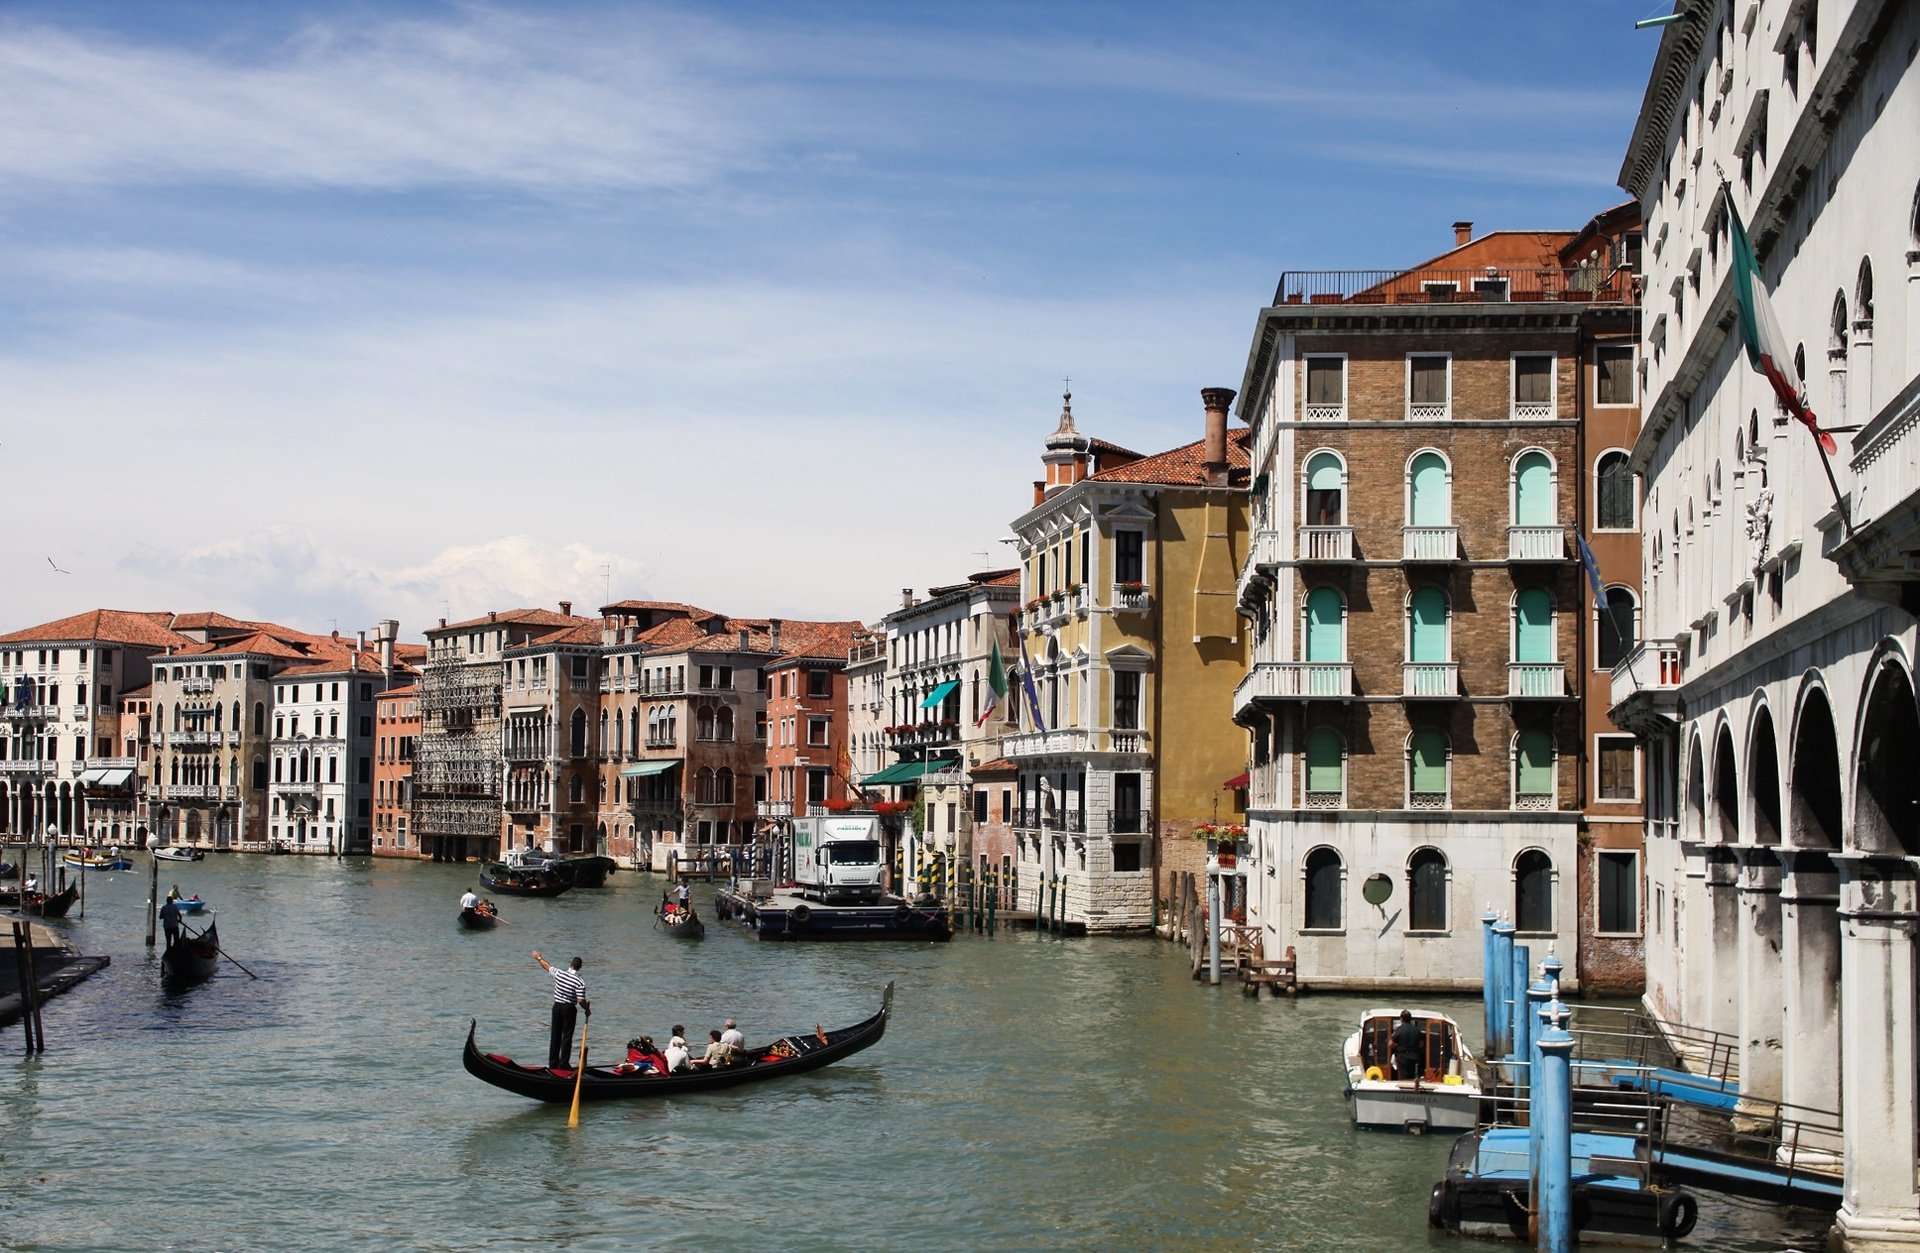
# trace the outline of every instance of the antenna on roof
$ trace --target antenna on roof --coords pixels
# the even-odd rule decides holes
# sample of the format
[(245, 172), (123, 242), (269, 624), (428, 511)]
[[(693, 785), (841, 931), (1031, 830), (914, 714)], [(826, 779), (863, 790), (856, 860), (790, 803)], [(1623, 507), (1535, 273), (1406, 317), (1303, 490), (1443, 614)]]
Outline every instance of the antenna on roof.
[(611, 603), (611, 563), (603, 563), (603, 572), (606, 582), (606, 593), (603, 603)]

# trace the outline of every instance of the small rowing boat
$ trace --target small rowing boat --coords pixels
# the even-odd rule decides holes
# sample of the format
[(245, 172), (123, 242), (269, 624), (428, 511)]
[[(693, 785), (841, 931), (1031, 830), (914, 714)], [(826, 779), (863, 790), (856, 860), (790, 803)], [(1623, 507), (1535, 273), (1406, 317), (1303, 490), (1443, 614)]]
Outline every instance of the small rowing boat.
[(46, 918), (64, 918), (72, 906), (79, 899), (79, 886), (77, 881), (69, 884), (62, 892), (51, 895), (39, 892), (23, 893), (18, 909), (21, 914)]
[(498, 914), (490, 909), (462, 908), (459, 914), (459, 923), (464, 928), (472, 930), (482, 930), (493, 929), (499, 921)]
[(182, 928), (179, 939), (168, 944), (161, 958), (161, 976), (163, 988), (169, 991), (177, 991), (205, 981), (216, 973), (220, 955), (216, 921), (210, 920), (204, 931), (198, 933)]
[[(744, 1050), (746, 1061), (730, 1067), (709, 1068), (697, 1067), (666, 1075), (614, 1067), (588, 1066), (577, 1082), (581, 1101), (593, 1101), (673, 1096), (752, 1083), (819, 1069), (878, 1043), (884, 1035), (894, 995), (894, 984), (887, 984), (879, 1012), (858, 1024), (839, 1030), (803, 1032)], [(576, 1091), (576, 1069), (520, 1065), (505, 1055), (481, 1052), (476, 1045), (477, 1022), (473, 1020), (462, 1058), (466, 1070), (484, 1082), (532, 1099), (555, 1103), (571, 1103)]]
[(132, 861), (115, 853), (104, 854), (85, 852), (63, 854), (63, 863), (68, 867), (81, 869), (127, 871), (132, 869)]

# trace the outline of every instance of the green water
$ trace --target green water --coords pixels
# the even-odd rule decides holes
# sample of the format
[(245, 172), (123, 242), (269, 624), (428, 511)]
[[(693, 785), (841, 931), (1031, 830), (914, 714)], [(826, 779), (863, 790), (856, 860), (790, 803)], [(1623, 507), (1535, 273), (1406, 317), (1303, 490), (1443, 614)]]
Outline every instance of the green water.
[[(849, 1249), (1411, 1249), (1465, 1246), (1425, 1228), (1426, 1196), (1443, 1169), (1448, 1141), (1353, 1132), (1340, 1091), (1338, 1048), (1364, 1004), (1325, 993), (1282, 1002), (1194, 984), (1175, 949), (1147, 940), (1057, 940), (1025, 934), (943, 944), (770, 945), (715, 924), (698, 944), (652, 930), (661, 880), (621, 872), (603, 892), (579, 890), (551, 901), (500, 899), (507, 926), (473, 934), (454, 922), (472, 867), (230, 855), (161, 867), (161, 882), (205, 895), (217, 913), (224, 947), (259, 977), (228, 965), (212, 983), (169, 998), (143, 941), (146, 872), (91, 875), (85, 917), (65, 925), (81, 951), (111, 955), (113, 966), (46, 1008), (47, 1054), (24, 1061), (19, 1027), (0, 1037), (0, 1246), (10, 1249)], [(777, 1083), (673, 1101), (589, 1105), (571, 1132), (566, 1113), (479, 1084), (458, 1060), (469, 1018), (479, 1018), (482, 1048), (542, 1061), (550, 983), (529, 954), (536, 947), (552, 958), (585, 957), (595, 1055), (682, 1021), (696, 1037), (733, 1015), (753, 1040), (870, 1015), (887, 980), (898, 984), (895, 1018), (883, 1043), (833, 1068)], [(1691, 1249), (1816, 1249), (1826, 1220), (1707, 1196)], [(1450, 1003), (1477, 1037), (1478, 1001)]]

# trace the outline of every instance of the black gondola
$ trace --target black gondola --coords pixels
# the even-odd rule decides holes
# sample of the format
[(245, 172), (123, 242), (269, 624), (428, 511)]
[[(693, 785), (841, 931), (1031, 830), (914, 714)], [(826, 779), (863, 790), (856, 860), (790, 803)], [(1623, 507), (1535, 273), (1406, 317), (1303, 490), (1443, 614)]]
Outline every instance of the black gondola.
[(9, 880), (18, 877), (19, 867), (13, 863), (0, 860), (0, 880)]
[(507, 895), (538, 897), (555, 897), (574, 887), (572, 881), (545, 869), (518, 869), (502, 863), (490, 863), (480, 871), (480, 883), (491, 891)]
[[(695, 1069), (669, 1075), (621, 1073), (615, 1068), (589, 1065), (579, 1083), (580, 1098), (585, 1101), (672, 1096), (757, 1082), (818, 1069), (876, 1044), (884, 1035), (895, 987), (888, 983), (879, 1012), (863, 1022), (844, 1029), (801, 1033), (746, 1050), (749, 1061), (729, 1068)], [(462, 1059), (466, 1070), (487, 1083), (533, 1099), (556, 1103), (570, 1103), (576, 1091), (575, 1069), (521, 1066), (503, 1055), (480, 1052), (475, 1043), (477, 1020), (471, 1024)]]
[(216, 973), (220, 956), (216, 921), (210, 921), (204, 931), (197, 933), (183, 927), (178, 940), (168, 944), (161, 958), (161, 975), (163, 986), (169, 990), (179, 990), (205, 981)]
[(576, 887), (589, 888), (605, 887), (607, 877), (617, 869), (617, 864), (612, 857), (589, 855), (585, 856), (569, 856), (548, 863), (549, 867)]
[(77, 881), (69, 884), (63, 891), (50, 896), (39, 892), (23, 893), (19, 907), (19, 913), (46, 918), (64, 918), (79, 898), (79, 887)]
[(497, 924), (499, 918), (496, 912), (471, 908), (460, 909), (459, 919), (460, 925), (466, 929), (477, 930), (493, 929)]

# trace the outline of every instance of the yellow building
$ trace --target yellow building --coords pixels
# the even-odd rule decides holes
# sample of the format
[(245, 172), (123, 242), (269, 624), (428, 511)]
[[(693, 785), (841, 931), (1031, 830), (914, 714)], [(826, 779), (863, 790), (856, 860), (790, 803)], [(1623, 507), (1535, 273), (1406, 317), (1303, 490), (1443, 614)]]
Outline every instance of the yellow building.
[(1047, 477), (1035, 484), (1035, 507), (1013, 523), (1022, 562), (1022, 606), (1017, 616), (1014, 691), (1019, 727), (1003, 740), (1004, 755), (1019, 768), (1013, 822), (1020, 867), (1021, 907), (1031, 907), (1056, 881), (1064, 891), (1063, 920), (1096, 931), (1144, 929), (1152, 923), (1158, 868), (1199, 859), (1168, 855), (1205, 823), (1241, 822), (1236, 794), (1222, 786), (1245, 769), (1246, 735), (1231, 719), (1232, 693), (1247, 669), (1248, 647), (1235, 606), (1235, 581), (1247, 540), (1248, 431), (1226, 427), (1232, 390), (1207, 388), (1204, 438), (1152, 456), (1143, 455), (1078, 433), (1068, 400), (1042, 457)]

